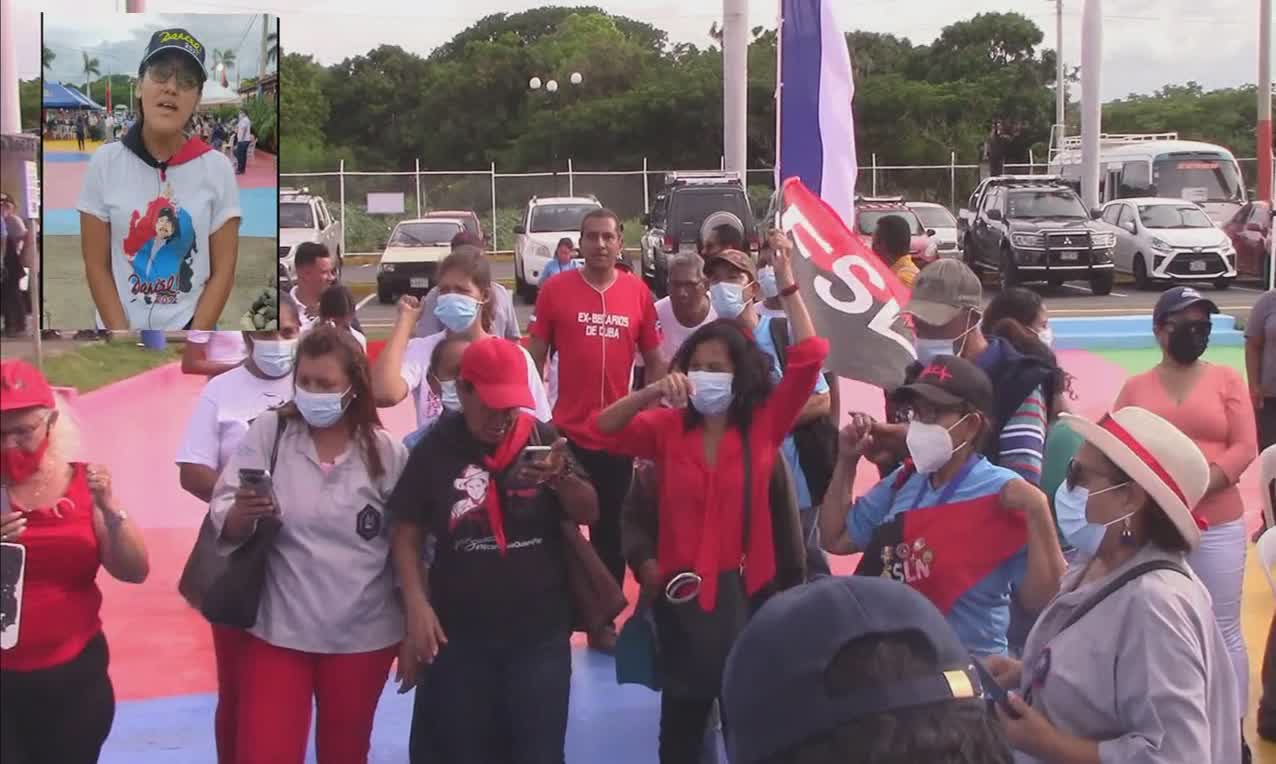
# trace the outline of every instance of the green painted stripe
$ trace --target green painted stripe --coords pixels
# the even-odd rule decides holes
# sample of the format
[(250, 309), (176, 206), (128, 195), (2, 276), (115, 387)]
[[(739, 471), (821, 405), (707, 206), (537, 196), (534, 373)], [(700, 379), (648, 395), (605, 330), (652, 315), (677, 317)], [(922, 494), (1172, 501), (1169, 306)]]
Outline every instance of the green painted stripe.
[[(1116, 364), (1131, 375), (1143, 373), (1157, 365), (1162, 360), (1162, 351), (1158, 348), (1132, 350), (1111, 350), (1089, 351), (1095, 355)], [(1204, 360), (1217, 364), (1230, 366), (1242, 374), (1245, 370), (1244, 351), (1242, 347), (1227, 346), (1208, 349), (1204, 356)]]

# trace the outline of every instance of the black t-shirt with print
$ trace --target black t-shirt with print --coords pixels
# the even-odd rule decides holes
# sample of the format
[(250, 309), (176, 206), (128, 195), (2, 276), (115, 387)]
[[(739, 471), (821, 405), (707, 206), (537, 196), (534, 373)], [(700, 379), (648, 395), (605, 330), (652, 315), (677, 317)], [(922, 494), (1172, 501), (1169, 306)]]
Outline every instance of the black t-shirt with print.
[[(504, 475), (498, 476), (507, 546), (504, 556), (498, 549), (483, 504), (490, 473), (483, 466), (484, 447), (472, 437), (460, 414), (444, 414), (411, 453), (403, 473), (390, 498), (387, 509), (394, 520), (418, 523), (437, 539), (436, 556), (429, 573), (430, 599), (446, 633), (522, 636), (544, 634), (569, 628), (570, 610), (561, 524), (564, 516), (555, 493), (544, 487), (519, 488)], [(550, 425), (537, 423), (540, 444), (552, 444), (559, 436)]]

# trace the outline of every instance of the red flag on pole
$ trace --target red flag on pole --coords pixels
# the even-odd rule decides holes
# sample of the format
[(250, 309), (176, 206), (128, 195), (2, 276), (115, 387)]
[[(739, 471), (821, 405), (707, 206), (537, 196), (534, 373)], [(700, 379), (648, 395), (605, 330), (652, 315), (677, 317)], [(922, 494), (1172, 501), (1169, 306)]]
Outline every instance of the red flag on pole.
[(106, 82), (106, 108), (109, 112), (112, 108), (111, 95), (111, 83), (109, 75)]
[(826, 369), (840, 376), (865, 382), (890, 390), (902, 384), (906, 367), (916, 360), (912, 329), (902, 310), (911, 294), (886, 263), (849, 230), (836, 212), (795, 177), (790, 177), (782, 184), (782, 228), (794, 236), (796, 251), (793, 261), (794, 274), (819, 335), (839, 338), (831, 347)]

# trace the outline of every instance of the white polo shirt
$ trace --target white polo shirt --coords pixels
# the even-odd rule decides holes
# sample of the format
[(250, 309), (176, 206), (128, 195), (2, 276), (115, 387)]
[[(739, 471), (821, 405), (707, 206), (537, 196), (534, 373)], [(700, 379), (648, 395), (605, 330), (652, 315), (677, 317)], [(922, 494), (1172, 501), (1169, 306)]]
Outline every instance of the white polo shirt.
[(225, 363), (229, 364), (242, 362), (248, 356), (247, 347), (241, 332), (235, 331), (199, 331), (191, 330), (186, 333), (186, 342), (205, 346), (205, 357), (207, 361), (218, 363)]
[(275, 380), (266, 380), (255, 376), (242, 365), (211, 379), (204, 388), (193, 412), (175, 462), (204, 465), (220, 473), (249, 429), (250, 423), (267, 410), (280, 406), (293, 399), (294, 389), (291, 375)]
[[(309, 653), (346, 654), (376, 651), (398, 643), (404, 637), (404, 622), (390, 558), (389, 521), (385, 507), (409, 455), (403, 444), (383, 430), (376, 431), (377, 448), (385, 471), (379, 479), (371, 476), (358, 439), (328, 469), (321, 465), (308, 426), (299, 418), (290, 419), (280, 443), (272, 479), (282, 525), (270, 557), (256, 625), (248, 631), (271, 645)], [(257, 418), (217, 481), (209, 513), (219, 535), (238, 489), (240, 468), (267, 468), (279, 418), (274, 412)], [(222, 551), (228, 553), (233, 547), (224, 544)]]

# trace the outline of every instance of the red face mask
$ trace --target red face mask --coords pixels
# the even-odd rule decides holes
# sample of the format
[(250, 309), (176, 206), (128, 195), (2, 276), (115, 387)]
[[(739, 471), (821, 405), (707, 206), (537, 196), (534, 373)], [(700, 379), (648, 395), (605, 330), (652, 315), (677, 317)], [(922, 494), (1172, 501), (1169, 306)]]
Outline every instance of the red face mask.
[(13, 484), (21, 484), (28, 480), (37, 472), (49, 446), (49, 438), (47, 435), (34, 451), (28, 451), (19, 447), (0, 448), (0, 474), (9, 482)]

